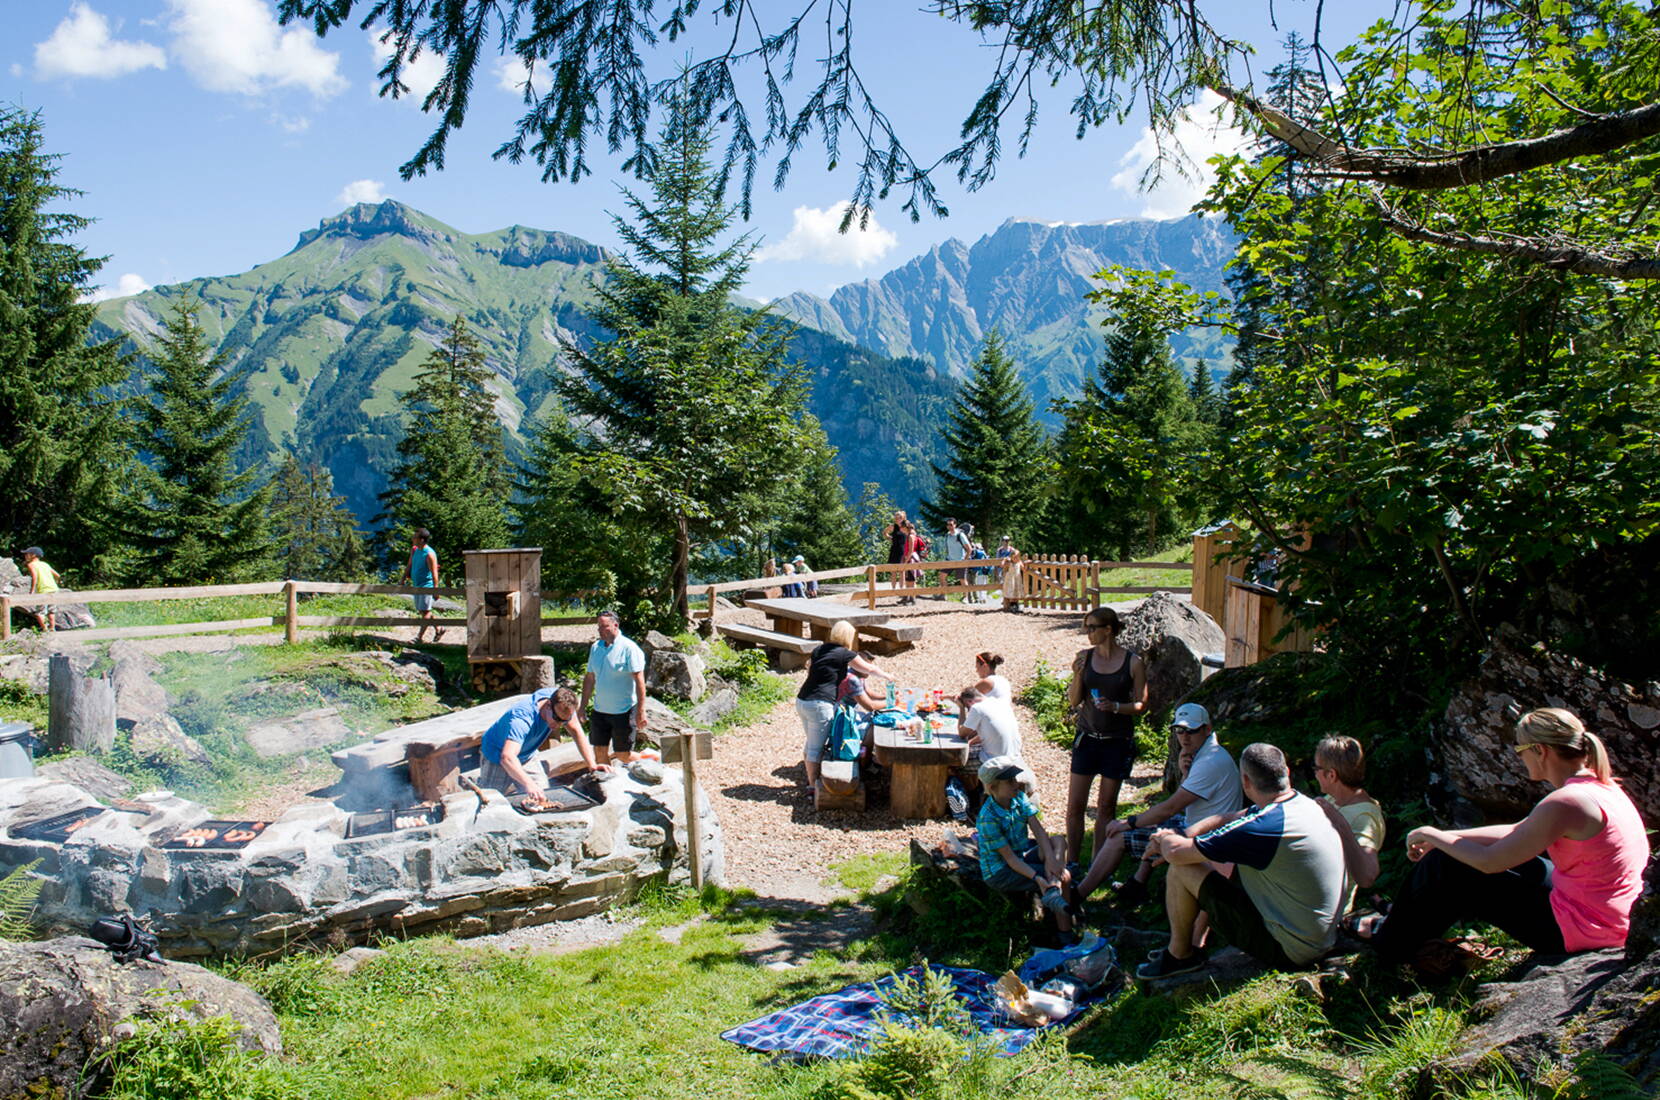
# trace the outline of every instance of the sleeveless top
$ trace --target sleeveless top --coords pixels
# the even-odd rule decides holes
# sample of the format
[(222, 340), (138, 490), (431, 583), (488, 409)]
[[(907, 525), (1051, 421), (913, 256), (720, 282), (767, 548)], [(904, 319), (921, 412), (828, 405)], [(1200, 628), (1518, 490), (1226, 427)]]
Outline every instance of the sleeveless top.
[(1132, 737), (1134, 732), (1135, 714), (1113, 714), (1110, 708), (1098, 711), (1093, 704), (1092, 692), (1099, 691), (1101, 698), (1107, 702), (1127, 703), (1131, 701), (1133, 682), (1131, 663), (1135, 655), (1126, 650), (1118, 669), (1108, 673), (1097, 672), (1094, 666), (1094, 652), (1091, 648), (1082, 673), (1083, 703), (1079, 711), (1078, 728), (1086, 735), (1099, 738), (1123, 739)]
[(904, 562), (908, 552), (910, 540), (910, 536), (896, 526), (890, 535), (889, 564)]
[(1562, 837), (1546, 848), (1554, 867), (1551, 882), (1550, 903), (1568, 952), (1624, 946), (1629, 931), (1630, 913), (1643, 888), (1642, 876), (1651, 851), (1645, 828), (1634, 803), (1616, 784), (1600, 782), (1593, 776), (1573, 776), (1566, 782), (1590, 796), (1600, 809), (1604, 823), (1602, 831), (1585, 841)]

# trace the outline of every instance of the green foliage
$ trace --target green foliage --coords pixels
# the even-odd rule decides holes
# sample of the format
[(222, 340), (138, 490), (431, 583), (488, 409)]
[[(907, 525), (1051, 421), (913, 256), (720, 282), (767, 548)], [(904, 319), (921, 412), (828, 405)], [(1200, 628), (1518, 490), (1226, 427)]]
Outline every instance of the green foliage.
[(399, 460), (381, 497), (387, 524), (380, 537), (383, 562), (401, 570), (414, 529), (424, 527), (431, 531), (433, 547), (451, 555), (449, 569), (453, 577), (459, 570), (462, 550), (500, 548), (508, 543), (507, 507), (509, 486), (501, 428), (496, 416), (484, 351), (463, 317), (456, 316), (439, 345), (416, 374), (413, 387), (401, 395), (408, 425), (397, 450)]
[(41, 861), (35, 860), (16, 867), (0, 879), (0, 940), (23, 940), (33, 938), (35, 931), (31, 920), (35, 903), (46, 879), (33, 874)]
[(24, 681), (9, 679), (0, 679), (0, 716), (7, 720), (26, 721), (37, 729), (45, 729), (49, 715), (46, 695), (34, 695)]
[(836, 1100), (934, 1100), (964, 1094), (953, 1086), (965, 1075), (984, 1076), (984, 1067), (970, 1068), (973, 1063), (991, 1058), (991, 1052), (973, 1041), (974, 1026), (948, 975), (925, 964), (920, 978), (900, 973), (881, 997), (884, 1006), (879, 1015), (879, 1031), (851, 1073), (826, 1092)]
[(889, 547), (888, 537), (883, 533), (889, 524), (896, 509), (893, 501), (877, 482), (868, 481), (863, 484), (856, 508), (856, 516), (865, 562), (882, 563), (888, 561)]
[(163, 332), (146, 352), (148, 397), (136, 404), (136, 440), (144, 460), (119, 508), (109, 537), (129, 550), (122, 567), (129, 582), (145, 585), (175, 585), (267, 579), (272, 545), (268, 528), (270, 488), (256, 486), (255, 470), (236, 471), (236, 459), (249, 430), (248, 398), (240, 391), (240, 373), (225, 368), (224, 357), (212, 352), (198, 319), (200, 300), (179, 299), (163, 323)]
[(99, 558), (103, 541), (93, 535), (131, 457), (112, 390), (126, 375), (126, 364), (114, 340), (88, 340), (96, 308), (79, 300), (105, 263), (73, 244), (92, 219), (51, 208), (82, 193), (57, 183), (59, 155), (45, 153), (40, 113), (0, 104), (0, 379), (0, 485), (0, 545), (8, 552), (38, 542), (61, 571), (97, 575), (106, 571)]
[(240, 1024), (226, 1016), (187, 1021), (166, 1017), (140, 1021), (134, 1034), (120, 1042), (108, 1057), (113, 1072), (104, 1096), (108, 1100), (244, 1100), (303, 1100), (309, 1093), (280, 1062), (259, 1052), (244, 1051), (239, 1044)]
[(368, 563), (356, 519), (345, 505), (344, 498), (334, 494), (332, 475), (327, 468), (314, 463), (301, 464), (292, 454), (286, 455), (272, 482), (272, 522), (276, 558), (283, 578), (335, 581), (356, 581), (365, 578)]
[(1039, 729), (1046, 741), (1060, 746), (1071, 747), (1077, 729), (1070, 718), (1067, 697), (1070, 669), (1056, 670), (1039, 656), (1034, 667), (1034, 675), (1021, 694), (1020, 700), (1032, 710)]
[(1426, 1004), (1420, 999), (1406, 1007), (1406, 1018), (1400, 1026), (1385, 1034), (1377, 1035), (1361, 1044), (1367, 1060), (1361, 1082), (1361, 1096), (1378, 1100), (1397, 1097), (1410, 1090), (1422, 1069), (1452, 1052), (1465, 1023), (1462, 1014), (1437, 1005)]
[(1049, 442), (1034, 418), (1034, 407), (998, 332), (989, 333), (952, 407), (944, 434), (949, 450), (947, 463), (933, 466), (939, 486), (937, 494), (921, 504), (922, 517), (940, 530), (948, 517), (972, 523), (983, 539), (1008, 534), (1024, 539), (1030, 533), (1042, 507), (1041, 487), (1049, 467)]
[[(546, 430), (528, 481), (535, 486), (547, 478), (545, 466), (570, 469), (556, 477), (580, 480), (582, 495), (599, 501), (604, 523), (646, 532), (623, 541), (636, 544), (671, 539), (668, 560), (649, 556), (644, 563), (664, 569), (653, 586), (617, 592), (627, 607), (645, 604), (636, 615), (686, 623), (689, 566), (698, 545), (740, 537), (780, 510), (781, 495), (800, 490), (798, 481), (777, 474), (799, 468), (803, 450), (804, 376), (785, 357), (789, 332), (763, 311), (742, 310), (730, 300), (742, 282), (753, 247), (746, 236), (720, 244), (735, 215), (720, 201), (718, 184), (707, 163), (711, 140), (705, 120), (672, 114), (649, 166), (650, 200), (627, 193), (631, 221), (618, 216), (614, 224), (632, 254), (611, 263), (606, 281), (596, 287), (592, 320), (610, 336), (588, 344), (566, 343), (572, 374), (558, 378), (556, 389), (567, 410), (586, 425), (581, 431)], [(526, 506), (560, 514), (561, 506), (537, 495)], [(616, 549), (602, 557), (622, 579)]]
[(833, 569), (867, 562), (858, 523), (851, 508), (837, 463), (837, 453), (816, 420), (805, 416), (802, 428), (802, 458), (795, 472), (795, 487), (784, 497), (782, 514), (771, 541), (782, 561), (802, 554), (811, 570)]

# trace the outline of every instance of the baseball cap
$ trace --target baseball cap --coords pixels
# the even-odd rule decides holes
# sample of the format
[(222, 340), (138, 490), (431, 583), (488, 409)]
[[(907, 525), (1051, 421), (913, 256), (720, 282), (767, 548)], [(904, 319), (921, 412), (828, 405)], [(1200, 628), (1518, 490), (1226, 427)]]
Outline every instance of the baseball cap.
[(803, 555), (798, 554), (792, 559), (792, 563), (805, 563), (805, 559)]
[(1004, 535), (1000, 537), (1000, 541), (1004, 542), (1008, 542), (1012, 541), (1012, 537), (1008, 535)]
[(1172, 728), (1186, 729), (1190, 731), (1202, 728), (1210, 724), (1211, 719), (1206, 708), (1198, 704), (1188, 703), (1181, 706), (1176, 710), (1171, 722)]
[(32, 555), (38, 557), (44, 557), (43, 550), (38, 546), (31, 546), (24, 549), (21, 553), (24, 555)]
[(1023, 782), (1032, 778), (1021, 762), (1013, 756), (1000, 756), (982, 762), (977, 772), (978, 778), (983, 786), (999, 780), (1015, 780)]

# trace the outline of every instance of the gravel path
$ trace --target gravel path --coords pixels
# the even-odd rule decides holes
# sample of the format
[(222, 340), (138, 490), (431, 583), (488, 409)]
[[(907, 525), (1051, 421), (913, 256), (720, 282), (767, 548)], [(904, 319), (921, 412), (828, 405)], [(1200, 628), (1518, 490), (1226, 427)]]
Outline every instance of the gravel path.
[[(824, 881), (832, 865), (862, 853), (905, 852), (912, 837), (931, 847), (947, 830), (965, 830), (952, 821), (905, 822), (892, 817), (884, 803), (863, 811), (816, 811), (806, 787), (801, 756), (802, 731), (793, 705), (793, 690), (805, 673), (788, 673), (792, 697), (756, 723), (717, 735), (714, 761), (700, 770), (722, 826), (729, 885), (752, 888), (765, 900), (826, 903), (843, 891)], [(878, 664), (897, 677), (902, 688), (941, 689), (952, 695), (974, 680), (974, 655), (983, 650), (999, 651), (1006, 659), (1000, 671), (1009, 678), (1017, 697), (1033, 677), (1040, 657), (1052, 667), (1067, 667), (1073, 654), (1084, 645), (1078, 612), (1028, 612), (1016, 614), (924, 599), (916, 606), (891, 608), (893, 618), (924, 626), (924, 638), (908, 652), (878, 659)], [(1056, 831), (1061, 829), (1069, 770), (1068, 751), (1044, 741), (1028, 708), (1016, 702), (1026, 763), (1037, 777), (1040, 798)], [(1143, 765), (1131, 785), (1152, 782), (1157, 770)], [(733, 617), (765, 626), (759, 613), (737, 612)]]

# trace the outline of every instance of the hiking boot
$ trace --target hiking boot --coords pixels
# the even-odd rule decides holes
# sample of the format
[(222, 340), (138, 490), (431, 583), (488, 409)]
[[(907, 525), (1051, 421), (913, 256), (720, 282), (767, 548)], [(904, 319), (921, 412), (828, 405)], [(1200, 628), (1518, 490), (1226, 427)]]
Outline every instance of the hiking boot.
[(1167, 949), (1161, 949), (1158, 960), (1145, 963), (1137, 968), (1136, 975), (1141, 980), (1158, 980), (1197, 971), (1206, 967), (1206, 958), (1202, 952), (1197, 951), (1185, 958), (1178, 958), (1170, 954)]
[(1139, 880), (1133, 877), (1122, 882), (1116, 887), (1114, 896), (1116, 905), (1124, 909), (1134, 909), (1146, 901), (1148, 897), (1148, 891), (1146, 885)]

